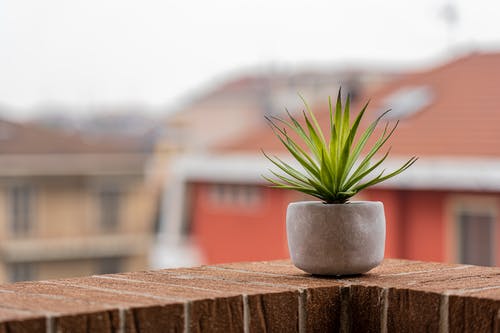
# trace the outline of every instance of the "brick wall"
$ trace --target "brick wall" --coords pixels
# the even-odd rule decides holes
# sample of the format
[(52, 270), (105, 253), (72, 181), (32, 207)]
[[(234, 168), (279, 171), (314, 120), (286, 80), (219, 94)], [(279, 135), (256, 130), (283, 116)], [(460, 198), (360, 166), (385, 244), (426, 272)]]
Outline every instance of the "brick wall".
[(0, 285), (0, 333), (27, 332), (223, 332), (470, 332), (500, 332), (500, 268), (495, 268), (395, 260), (388, 260), (367, 275), (344, 278), (319, 278), (308, 275), (295, 268), (287, 261), (241, 263), (191, 268), (105, 275), (81, 278)]

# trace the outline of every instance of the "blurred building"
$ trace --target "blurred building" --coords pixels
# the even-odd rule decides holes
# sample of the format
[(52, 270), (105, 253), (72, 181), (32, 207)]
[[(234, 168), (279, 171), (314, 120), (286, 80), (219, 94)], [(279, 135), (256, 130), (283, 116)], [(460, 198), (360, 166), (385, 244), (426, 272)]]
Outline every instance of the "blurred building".
[[(396, 72), (370, 69), (343, 69), (328, 71), (303, 71), (292, 74), (283, 72), (275, 73), (247, 75), (231, 79), (199, 96), (178, 111), (167, 118), (164, 138), (157, 143), (155, 157), (155, 165), (163, 168), (165, 176), (165, 187), (159, 240), (153, 259), (154, 264), (159, 267), (186, 265), (206, 262), (206, 253), (200, 253), (200, 247), (195, 243), (190, 229), (191, 221), (199, 216), (209, 218), (201, 208), (196, 206), (193, 195), (186, 183), (193, 180), (187, 178), (186, 173), (190, 167), (183, 164), (188, 160), (198, 172), (203, 173), (210, 166), (205, 164), (204, 158), (212, 159), (210, 154), (222, 146), (239, 139), (247, 133), (268, 129), (264, 116), (285, 114), (285, 106), (292, 113), (300, 112), (303, 106), (298, 94), (302, 94), (310, 104), (327, 101), (327, 96), (335, 94), (340, 84), (355, 97), (371, 91), (397, 76)], [(228, 255), (231, 255), (232, 243), (230, 239), (220, 243), (220, 247), (229, 249)], [(267, 210), (257, 219), (264, 224), (269, 215)], [(225, 177), (237, 171), (237, 168), (230, 167), (229, 171), (223, 171)], [(242, 248), (250, 250), (253, 237), (247, 237), (247, 246)], [(267, 233), (273, 243), (276, 232)], [(263, 245), (261, 253), (270, 254)], [(240, 188), (245, 197), (246, 186)], [(273, 214), (281, 214), (278, 208)], [(230, 258), (240, 259), (239, 255)], [(265, 163), (260, 170), (265, 170)], [(265, 255), (256, 259), (267, 258)], [(231, 196), (230, 191), (225, 196)], [(199, 197), (202, 202), (205, 197)]]
[[(444, 261), (486, 265), (500, 265), (500, 229), (499, 225), (500, 197), (500, 93), (500, 53), (468, 55), (432, 69), (404, 75), (359, 99), (365, 102), (370, 97), (372, 102), (365, 117), (365, 127), (387, 108), (393, 108), (387, 120), (400, 120), (399, 128), (386, 147), (392, 146), (390, 160), (385, 164), (388, 170), (396, 168), (412, 155), (420, 156), (419, 161), (403, 174), (374, 188), (361, 192), (359, 199), (384, 201), (387, 223), (386, 256), (435, 261)], [(174, 165), (180, 189), (177, 193), (182, 199), (184, 210), (170, 216), (165, 225), (169, 233), (192, 239), (203, 261), (211, 263), (231, 261), (269, 259), (287, 256), (285, 229), (285, 213), (288, 202), (305, 198), (301, 194), (269, 188), (260, 177), (270, 165), (262, 156), (260, 149), (272, 154), (283, 155), (284, 149), (269, 128), (256, 127), (219, 145), (208, 154), (186, 156)], [(321, 125), (328, 126), (327, 103), (323, 102), (314, 108), (320, 115)], [(352, 110), (360, 110), (361, 104), (355, 103)]]
[(149, 153), (136, 140), (95, 141), (85, 140), (79, 136), (43, 128), (39, 126), (0, 121), (0, 281), (11, 281), (45, 279), (144, 269), (148, 267), (148, 257), (152, 239), (154, 221), (156, 217), (157, 197), (145, 180)]
[(328, 71), (304, 71), (293, 74), (282, 72), (263, 74), (246, 75), (232, 79), (197, 97), (178, 111), (167, 118), (166, 123), (169, 144), (176, 143), (184, 150), (204, 152), (228, 140), (232, 140), (252, 128), (265, 126), (264, 116), (285, 114), (285, 106), (289, 111), (294, 112), (302, 109), (302, 103), (298, 94), (307, 97), (309, 103), (313, 104), (324, 101), (326, 97), (337, 91), (340, 84), (355, 97), (373, 90), (398, 74), (385, 70), (363, 70), (345, 69)]

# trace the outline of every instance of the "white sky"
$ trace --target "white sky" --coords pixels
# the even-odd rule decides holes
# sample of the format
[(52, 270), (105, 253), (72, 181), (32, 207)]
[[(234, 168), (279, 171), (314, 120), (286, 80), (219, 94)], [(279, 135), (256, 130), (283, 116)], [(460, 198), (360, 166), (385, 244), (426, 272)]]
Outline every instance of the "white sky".
[[(439, 13), (446, 1), (434, 0), (405, 1), (399, 0), (370, 1), (364, 0), (287, 1), (273, 0), (162, 0), (0, 0), (0, 105), (15, 109), (18, 116), (39, 105), (50, 103), (78, 106), (142, 103), (158, 108), (173, 105), (182, 96), (216, 78), (239, 69), (273, 64), (281, 68), (308, 64), (350, 62), (394, 64), (417, 64), (438, 59), (447, 51), (449, 35)], [(464, 43), (490, 47), (500, 41), (500, 0), (456, 0), (455, 4), (460, 18), (454, 37), (457, 44)]]

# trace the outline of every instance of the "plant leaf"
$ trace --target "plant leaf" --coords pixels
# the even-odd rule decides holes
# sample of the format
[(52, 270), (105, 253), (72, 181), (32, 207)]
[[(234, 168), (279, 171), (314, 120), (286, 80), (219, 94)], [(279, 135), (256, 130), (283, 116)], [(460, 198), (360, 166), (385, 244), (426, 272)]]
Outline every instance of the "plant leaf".
[[(303, 97), (299, 95), (303, 102), (306, 110), (302, 112), (304, 118), (302, 124), (286, 110), (289, 122), (278, 117), (265, 117), (274, 133), (301, 168), (298, 169), (275, 156), (270, 156), (263, 152), (264, 156), (276, 166), (279, 172), (268, 170), (276, 178), (262, 177), (278, 188), (296, 190), (316, 197), (327, 203), (343, 203), (360, 191), (397, 175), (404, 171), (416, 162), (417, 158), (413, 157), (397, 169), (386, 175), (384, 170), (374, 177), (369, 178), (372, 172), (382, 165), (389, 155), (390, 149), (372, 165), (371, 161), (392, 135), (398, 125), (397, 121), (393, 127), (386, 124), (382, 134), (368, 150), (367, 154), (361, 159), (361, 155), (381, 120), (390, 110), (386, 111), (380, 115), (358, 136), (358, 130), (362, 119), (368, 107), (369, 101), (363, 106), (351, 125), (350, 120), (351, 98), (348, 94), (343, 107), (340, 88), (334, 108), (330, 96), (328, 100), (329, 131), (328, 136), (324, 134), (315, 115)], [(294, 133), (293, 138), (288, 134), (287, 129)], [(294, 140), (296, 133), (299, 141)], [(330, 140), (325, 142), (325, 136)]]

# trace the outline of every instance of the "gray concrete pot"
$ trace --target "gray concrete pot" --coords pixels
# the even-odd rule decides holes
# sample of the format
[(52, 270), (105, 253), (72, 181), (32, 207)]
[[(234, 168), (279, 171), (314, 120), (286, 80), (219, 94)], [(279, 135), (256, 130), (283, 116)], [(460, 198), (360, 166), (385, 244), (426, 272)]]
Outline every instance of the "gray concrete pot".
[(385, 238), (385, 218), (383, 204), (379, 202), (360, 201), (343, 204), (326, 204), (316, 201), (303, 201), (289, 204), (286, 219), (289, 250), (293, 264), (300, 269), (312, 274), (325, 275), (347, 275), (364, 273), (379, 265), (384, 258)]

